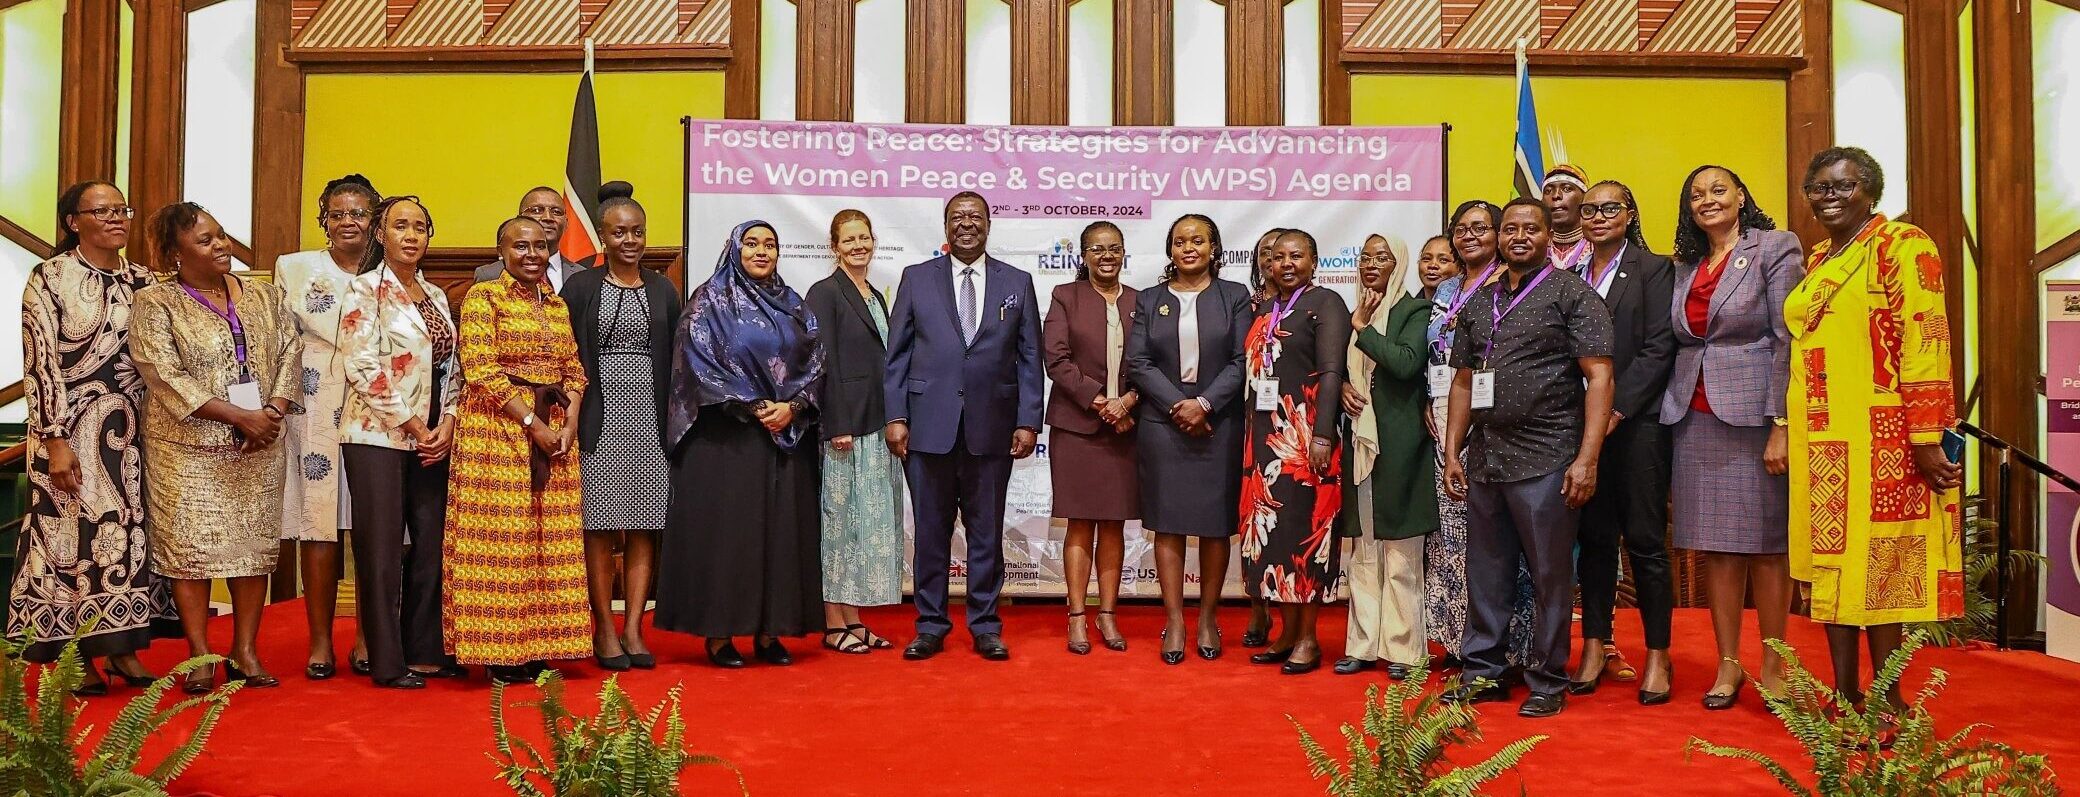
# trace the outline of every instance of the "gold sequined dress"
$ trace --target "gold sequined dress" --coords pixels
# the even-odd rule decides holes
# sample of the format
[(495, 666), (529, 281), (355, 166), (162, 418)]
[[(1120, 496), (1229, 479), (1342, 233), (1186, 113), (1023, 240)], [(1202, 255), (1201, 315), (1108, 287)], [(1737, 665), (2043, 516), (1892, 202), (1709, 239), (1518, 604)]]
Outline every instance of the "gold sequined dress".
[[(496, 280), (472, 285), (461, 305), (458, 350), (465, 383), (463, 402), (457, 412), (443, 553), (443, 626), (446, 649), (459, 663), (510, 666), (545, 660), (580, 658), (591, 655), (591, 620), (588, 607), (579, 457), (574, 454), (553, 460), (546, 488), (537, 493), (531, 486), (531, 445), (524, 429), (502, 410), (521, 390), (512, 379), (539, 385), (559, 384), (570, 394), (582, 394), (588, 379), (578, 359), (567, 304), (544, 286), (525, 286), (503, 272)], [(559, 432), (573, 419), (560, 407), (541, 419)]]
[[(147, 388), (145, 407), (147, 525), (153, 571), (179, 580), (265, 576), (274, 570), (279, 549), (286, 456), (280, 440), (260, 451), (242, 454), (234, 427), (193, 415), (211, 399), (228, 399), (228, 387), (241, 377), (230, 324), (171, 280), (137, 291), (130, 346)], [(302, 340), (279, 287), (269, 283), (227, 276), (240, 286), (235, 307), (247, 344), (247, 367), (263, 401), (278, 399), (294, 403), (301, 393)]]

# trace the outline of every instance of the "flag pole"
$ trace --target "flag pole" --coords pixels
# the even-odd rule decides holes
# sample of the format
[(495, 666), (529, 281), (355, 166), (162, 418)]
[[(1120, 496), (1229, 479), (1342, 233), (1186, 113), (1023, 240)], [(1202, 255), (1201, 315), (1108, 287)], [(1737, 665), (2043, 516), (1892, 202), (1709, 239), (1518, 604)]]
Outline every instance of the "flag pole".
[[(583, 72), (588, 73), (594, 72), (594, 43), (592, 38), (588, 36), (583, 41)], [(1521, 44), (1519, 50), (1519, 62), (1521, 71), (1522, 57)]]

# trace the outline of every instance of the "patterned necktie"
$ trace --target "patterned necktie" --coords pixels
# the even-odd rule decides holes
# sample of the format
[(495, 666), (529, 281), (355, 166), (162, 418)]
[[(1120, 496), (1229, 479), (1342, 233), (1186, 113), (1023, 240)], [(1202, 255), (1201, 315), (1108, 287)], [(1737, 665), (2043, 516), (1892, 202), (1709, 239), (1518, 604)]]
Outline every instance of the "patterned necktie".
[(977, 297), (974, 279), (975, 271), (973, 267), (963, 268), (961, 288), (958, 299), (958, 312), (965, 344), (971, 345), (976, 333), (977, 309)]

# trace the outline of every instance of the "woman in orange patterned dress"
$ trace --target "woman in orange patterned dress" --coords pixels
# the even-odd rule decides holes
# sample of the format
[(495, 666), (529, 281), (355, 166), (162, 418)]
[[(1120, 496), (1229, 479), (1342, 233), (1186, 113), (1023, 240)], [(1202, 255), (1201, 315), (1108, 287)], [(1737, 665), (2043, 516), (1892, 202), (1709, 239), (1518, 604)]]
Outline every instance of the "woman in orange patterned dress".
[(461, 306), (459, 355), (465, 378), (465, 398), (458, 412), (443, 559), (443, 625), (445, 648), (462, 664), (486, 664), (493, 679), (507, 684), (530, 681), (548, 667), (546, 661), (589, 656), (592, 638), (583, 553), (582, 500), (575, 421), (586, 384), (565, 302), (543, 281), (552, 246), (542, 225), (517, 217), (501, 225), (498, 240), (505, 271), (495, 280), (472, 285)]
[[(1858, 148), (1830, 148), (1812, 158), (1802, 189), (1811, 209), (1830, 237), (1812, 247), (1805, 277), (1787, 298), (1784, 315), (1793, 337), (1790, 389), (1790, 567), (1793, 578), (1811, 584), (1811, 618), (1826, 625), (1837, 690), (1854, 703), (1865, 698), (1859, 680), (1859, 637), (1867, 638), (1874, 671), (1901, 643), (1903, 624), (1953, 618), (1962, 612), (1964, 583), (1957, 494), (1963, 471), (1943, 453), (1940, 439), (1955, 417), (1942, 265), (1934, 242), (1920, 228), (1874, 213), (1884, 188), (1884, 174), (1870, 154)], [(1895, 708), (1902, 706), (1896, 685), (1885, 698)]]

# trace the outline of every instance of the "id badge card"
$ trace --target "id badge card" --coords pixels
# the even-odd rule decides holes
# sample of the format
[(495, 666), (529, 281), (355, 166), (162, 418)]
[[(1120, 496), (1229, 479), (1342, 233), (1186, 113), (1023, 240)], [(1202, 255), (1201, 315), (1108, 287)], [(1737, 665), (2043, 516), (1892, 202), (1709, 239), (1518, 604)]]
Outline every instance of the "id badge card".
[(232, 384), (228, 388), (227, 401), (235, 406), (248, 411), (258, 411), (262, 405), (262, 401), (259, 384), (255, 381), (246, 381)]
[(1261, 412), (1275, 411), (1278, 407), (1280, 399), (1278, 382), (1276, 378), (1270, 379), (1260, 379), (1256, 381), (1254, 389), (1256, 395), (1255, 410)]
[(1471, 408), (1477, 410), (1491, 409), (1494, 405), (1495, 395), (1494, 371), (1482, 370), (1474, 373), (1472, 377), (1471, 402)]
[(1429, 397), (1436, 398), (1448, 396), (1453, 370), (1448, 364), (1435, 364), (1429, 366), (1427, 371)]

